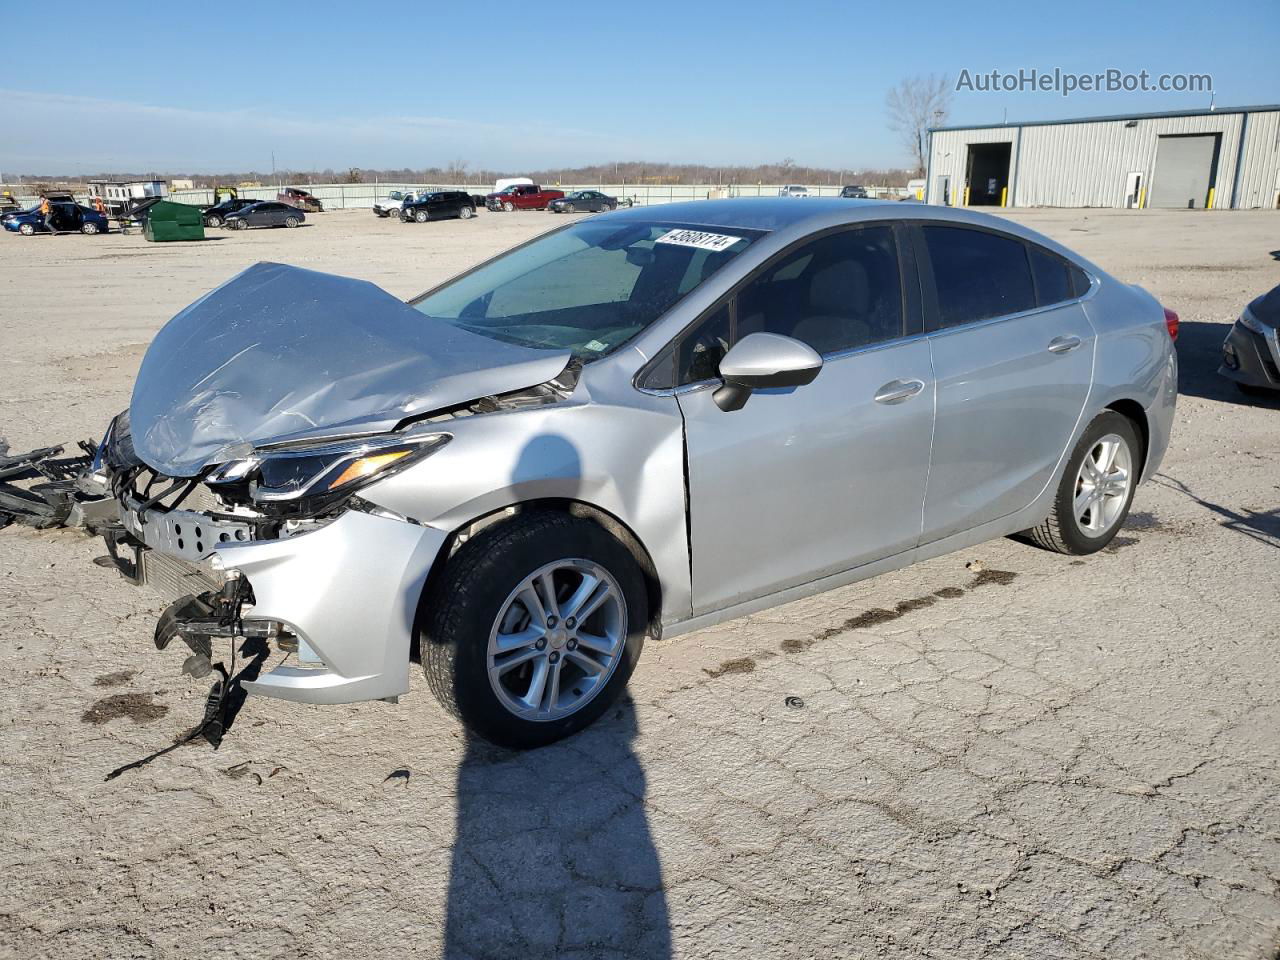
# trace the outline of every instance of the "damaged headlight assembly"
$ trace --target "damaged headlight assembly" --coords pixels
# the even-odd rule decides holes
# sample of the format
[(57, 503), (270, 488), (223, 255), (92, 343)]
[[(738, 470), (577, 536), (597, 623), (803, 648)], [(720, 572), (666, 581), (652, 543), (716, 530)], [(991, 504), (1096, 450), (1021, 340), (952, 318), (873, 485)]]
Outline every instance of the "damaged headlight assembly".
[(390, 435), (301, 445), (257, 448), (250, 456), (223, 462), (204, 481), (216, 489), (222, 485), (246, 484), (250, 499), (266, 509), (276, 506), (291, 512), (319, 512), (337, 505), (363, 486), (396, 473), (437, 451), (452, 438), (450, 434), (432, 433), (416, 435)]

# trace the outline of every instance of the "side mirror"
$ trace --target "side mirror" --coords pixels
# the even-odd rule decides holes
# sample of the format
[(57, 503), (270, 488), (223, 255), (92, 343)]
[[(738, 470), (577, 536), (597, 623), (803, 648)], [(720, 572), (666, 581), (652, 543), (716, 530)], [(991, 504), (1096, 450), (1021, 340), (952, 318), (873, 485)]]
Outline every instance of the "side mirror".
[(760, 332), (745, 336), (731, 348), (719, 363), (719, 373), (725, 383), (713, 393), (713, 399), (722, 410), (729, 412), (742, 409), (753, 390), (803, 386), (812, 382), (821, 370), (823, 363), (821, 356), (810, 346), (796, 339), (772, 333)]

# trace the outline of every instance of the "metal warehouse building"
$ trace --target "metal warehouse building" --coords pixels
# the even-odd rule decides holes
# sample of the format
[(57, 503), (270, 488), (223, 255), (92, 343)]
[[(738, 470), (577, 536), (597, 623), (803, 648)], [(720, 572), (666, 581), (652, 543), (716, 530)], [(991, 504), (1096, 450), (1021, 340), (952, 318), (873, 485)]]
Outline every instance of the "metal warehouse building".
[(1276, 209), (1280, 204), (1280, 104), (966, 127), (953, 126), (930, 129), (926, 201), (935, 204), (983, 206), (1059, 207)]

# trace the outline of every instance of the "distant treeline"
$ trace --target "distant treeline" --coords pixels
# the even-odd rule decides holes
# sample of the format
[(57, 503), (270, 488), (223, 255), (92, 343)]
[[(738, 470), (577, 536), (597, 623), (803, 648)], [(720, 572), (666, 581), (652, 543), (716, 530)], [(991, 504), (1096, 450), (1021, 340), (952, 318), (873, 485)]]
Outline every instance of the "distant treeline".
[(133, 179), (191, 180), (197, 188), (246, 182), (275, 183), (362, 183), (385, 182), (465, 184), (490, 184), (502, 177), (527, 176), (540, 183), (591, 184), (784, 184), (858, 184), (866, 186), (904, 187), (911, 174), (906, 170), (860, 170), (799, 166), (789, 159), (777, 163), (752, 166), (723, 166), (632, 161), (569, 168), (492, 170), (471, 168), (464, 160), (441, 167), (384, 169), (314, 170), (284, 170), (273, 173), (253, 170), (215, 174), (182, 172), (120, 172), (72, 175), (23, 176), (23, 180), (60, 184), (78, 184), (97, 179)]

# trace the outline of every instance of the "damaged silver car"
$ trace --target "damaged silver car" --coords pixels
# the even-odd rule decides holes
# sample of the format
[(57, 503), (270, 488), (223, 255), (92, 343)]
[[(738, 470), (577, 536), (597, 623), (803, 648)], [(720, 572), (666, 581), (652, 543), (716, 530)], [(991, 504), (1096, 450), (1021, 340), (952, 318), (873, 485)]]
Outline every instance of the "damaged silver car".
[(1045, 237), (1004, 220), (939, 207), (759, 199), (703, 202), (609, 212), (542, 235), (404, 304), (371, 284), (271, 263), (254, 266), (175, 316), (157, 335), (142, 363), (129, 409), (112, 420), (89, 473), (114, 515), (103, 532), (120, 570), (175, 597), (156, 631), (158, 646), (181, 637), (200, 666), (222, 638), (258, 637), (295, 654), (245, 686), (254, 693), (312, 703), (393, 700), (409, 691), (411, 662), (420, 661), (432, 691), (474, 731), (496, 743), (527, 748), (565, 737), (600, 716), (625, 686), (647, 637), (673, 636), (1003, 535), (1024, 532), (1045, 547), (1081, 555), (1104, 547), (1122, 524), (1137, 485), (1157, 469), (1168, 442), (1176, 394), (1176, 359), (1162, 306)]

